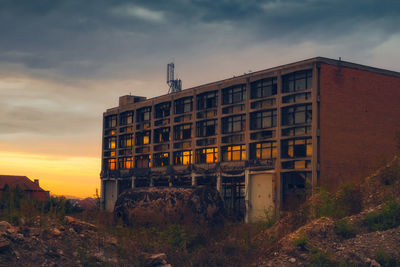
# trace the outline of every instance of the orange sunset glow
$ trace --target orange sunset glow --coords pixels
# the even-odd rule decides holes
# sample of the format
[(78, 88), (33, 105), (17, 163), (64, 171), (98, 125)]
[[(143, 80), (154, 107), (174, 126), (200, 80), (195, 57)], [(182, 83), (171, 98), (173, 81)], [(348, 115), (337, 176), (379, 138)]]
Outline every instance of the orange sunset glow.
[(70, 195), (78, 197), (94, 197), (97, 187), (100, 191), (99, 184), (100, 158), (92, 157), (77, 157), (53, 158), (46, 156), (32, 154), (14, 153), (0, 153), (0, 169), (2, 174), (21, 175), (27, 175), (31, 180), (36, 179), (40, 179), (40, 186), (46, 190), (50, 190), (51, 194), (62, 195)]

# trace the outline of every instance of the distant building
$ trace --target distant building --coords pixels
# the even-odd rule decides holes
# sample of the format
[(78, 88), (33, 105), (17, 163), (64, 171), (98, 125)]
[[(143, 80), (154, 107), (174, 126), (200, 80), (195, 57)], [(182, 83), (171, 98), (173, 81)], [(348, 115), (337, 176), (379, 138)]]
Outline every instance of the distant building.
[(0, 176), (0, 197), (1, 197), (6, 187), (7, 184), (9, 188), (14, 188), (18, 185), (24, 192), (25, 190), (26, 195), (40, 201), (44, 201), (49, 199), (49, 191), (46, 191), (42, 189), (39, 185), (39, 181), (40, 180), (36, 179), (32, 182), (28, 177), (24, 176), (1, 175)]
[(307, 189), (322, 186), (332, 189), (347, 181), (356, 181), (368, 172), (381, 156), (392, 156), (395, 151), (395, 131), (400, 129), (400, 73), (347, 62), (318, 57), (211, 83), (149, 99), (129, 95), (120, 97), (119, 106), (107, 110), (103, 115), (103, 137), (101, 183), (101, 195), (104, 208), (111, 211), (118, 196), (125, 188), (161, 186), (192, 186), (208, 184), (217, 188), (230, 212), (244, 217), (245, 221), (255, 221), (264, 217), (267, 210), (280, 210), (289, 208), (303, 199)]

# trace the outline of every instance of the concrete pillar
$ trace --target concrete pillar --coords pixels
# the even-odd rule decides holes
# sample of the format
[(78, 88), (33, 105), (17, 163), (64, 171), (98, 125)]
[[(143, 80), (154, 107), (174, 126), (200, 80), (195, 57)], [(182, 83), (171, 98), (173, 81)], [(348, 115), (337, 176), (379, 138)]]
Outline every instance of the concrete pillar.
[(196, 177), (195, 173), (192, 172), (191, 175), (192, 186), (196, 186)]
[(115, 186), (114, 188), (115, 192), (114, 190), (115, 201), (116, 201), (118, 197), (119, 187), (119, 182), (117, 178), (115, 181)]
[(246, 223), (250, 222), (249, 221), (249, 204), (250, 206), (249, 199), (249, 194), (250, 196), (249, 187), (249, 179), (250, 177), (248, 168), (247, 170), (246, 168), (244, 172), (245, 174), (245, 218), (244, 218)]
[(222, 188), (222, 184), (221, 175), (219, 172), (217, 175), (216, 188), (218, 192), (220, 192), (221, 195)]
[(102, 178), (101, 181), (100, 196), (100, 207), (101, 209), (105, 209), (105, 182)]
[(152, 178), (150, 178), (150, 182), (149, 187), (154, 187), (154, 179)]

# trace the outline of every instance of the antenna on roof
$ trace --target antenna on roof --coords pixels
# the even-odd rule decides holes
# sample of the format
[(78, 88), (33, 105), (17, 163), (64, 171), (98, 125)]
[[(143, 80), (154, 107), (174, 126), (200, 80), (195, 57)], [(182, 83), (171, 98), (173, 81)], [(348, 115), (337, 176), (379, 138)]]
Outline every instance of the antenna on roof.
[(174, 79), (174, 63), (172, 62), (168, 64), (167, 65), (167, 84), (169, 85), (169, 89), (168, 94), (178, 92), (182, 90), (182, 81), (179, 79)]

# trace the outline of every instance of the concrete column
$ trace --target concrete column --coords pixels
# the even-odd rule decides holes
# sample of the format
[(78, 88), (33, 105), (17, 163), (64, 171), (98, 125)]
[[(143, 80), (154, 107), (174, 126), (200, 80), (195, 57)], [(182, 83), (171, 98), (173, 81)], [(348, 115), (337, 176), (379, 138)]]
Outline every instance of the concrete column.
[(218, 192), (220, 192), (221, 195), (222, 185), (221, 175), (219, 172), (217, 175), (216, 188)]
[(100, 207), (101, 209), (105, 209), (105, 182), (102, 178), (101, 181), (100, 196)]
[(150, 182), (149, 187), (154, 187), (154, 179), (152, 178), (150, 178)]
[(191, 173), (192, 186), (196, 186), (196, 176), (194, 172)]
[(115, 200), (116, 201), (118, 197), (119, 186), (118, 179), (116, 179), (115, 182), (114, 192)]
[(249, 222), (249, 189), (249, 170), (247, 169), (246, 168), (244, 172), (245, 174), (245, 218), (244, 218), (246, 223)]

